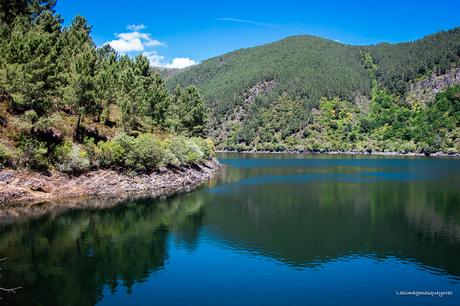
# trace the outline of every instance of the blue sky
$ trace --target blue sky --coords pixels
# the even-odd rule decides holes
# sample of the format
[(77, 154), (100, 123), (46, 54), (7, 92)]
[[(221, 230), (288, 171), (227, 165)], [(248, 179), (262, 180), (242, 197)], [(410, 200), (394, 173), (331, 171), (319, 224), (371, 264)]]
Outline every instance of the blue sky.
[(395, 42), (414, 40), (436, 31), (444, 30), (460, 26), (460, 1), (402, 1), (350, 1), (294, 1), (290, 0), (276, 1), (174, 1), (170, 0), (159, 1), (137, 0), (124, 1), (88, 0), (59, 0), (57, 10), (68, 24), (76, 14), (87, 18), (93, 29), (92, 34), (96, 44), (100, 45), (109, 42), (121, 52), (131, 55), (143, 53), (149, 56), (152, 64), (170, 67), (180, 67), (192, 64), (236, 49), (250, 47), (278, 40), (292, 35), (305, 34), (317, 35), (349, 44), (372, 44), (384, 41)]

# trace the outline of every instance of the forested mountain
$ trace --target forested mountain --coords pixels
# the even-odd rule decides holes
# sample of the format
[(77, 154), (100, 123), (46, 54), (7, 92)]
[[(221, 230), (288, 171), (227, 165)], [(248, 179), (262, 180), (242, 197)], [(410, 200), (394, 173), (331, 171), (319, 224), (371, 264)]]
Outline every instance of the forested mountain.
[[(178, 86), (194, 85), (200, 90), (210, 108), (210, 130), (219, 148), (243, 150), (312, 150), (317, 151), (348, 150), (411, 151), (424, 152), (439, 151), (460, 152), (458, 112), (458, 90), (454, 88), (435, 99), (433, 93), (460, 82), (460, 42), (460, 28), (434, 34), (413, 42), (394, 44), (385, 43), (369, 46), (352, 46), (312, 36), (296, 36), (262, 46), (239, 50), (210, 59), (175, 75), (166, 82), (170, 90)], [(425, 127), (414, 125), (425, 123), (420, 117), (427, 117), (430, 135), (418, 135)], [(433, 95), (417, 95), (409, 99), (412, 89), (420, 87)], [(449, 75), (436, 84), (430, 81), (437, 75)], [(449, 112), (442, 114), (429, 113), (439, 108)], [(330, 126), (322, 121), (332, 114)], [(443, 125), (439, 122), (450, 122), (449, 126)], [(383, 121), (382, 113), (389, 115)], [(448, 116), (440, 120), (439, 116)], [(439, 119), (438, 125), (433, 122)], [(439, 130), (431, 130), (436, 126)]]
[(16, 0), (0, 2), (0, 167), (25, 167), (35, 170), (56, 169), (67, 172), (80, 172), (93, 168), (114, 168), (132, 171), (146, 171), (168, 165), (179, 165), (198, 162), (213, 155), (212, 141), (205, 139), (207, 118), (205, 106), (195, 87), (188, 87), (169, 94), (161, 77), (154, 70), (145, 56), (133, 58), (119, 55), (108, 44), (97, 49), (91, 37), (91, 27), (83, 17), (77, 16), (68, 27), (63, 27), (61, 17), (54, 11), (55, 1)]
[(109, 46), (96, 47), (91, 37), (91, 27), (83, 17), (77, 16), (68, 27), (64, 27), (62, 18), (54, 11), (55, 1), (16, 0), (0, 2), (0, 165), (41, 170), (55, 168), (72, 173), (100, 167), (144, 171), (171, 164), (177, 165), (195, 162), (213, 155), (213, 143), (205, 138), (208, 132), (220, 149), (242, 150), (299, 151), (395, 151), (460, 153), (460, 88), (460, 28), (434, 34), (413, 42), (367, 46), (352, 46), (313, 36), (296, 36), (262, 46), (239, 50), (207, 60), (198, 65), (179, 70), (153, 68), (145, 56), (130, 57), (118, 54)]

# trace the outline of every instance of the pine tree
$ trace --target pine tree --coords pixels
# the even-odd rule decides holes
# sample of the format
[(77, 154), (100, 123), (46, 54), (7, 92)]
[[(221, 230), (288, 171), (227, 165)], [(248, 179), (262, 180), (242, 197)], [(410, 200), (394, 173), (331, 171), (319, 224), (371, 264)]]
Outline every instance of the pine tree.
[(206, 131), (207, 117), (206, 109), (203, 101), (196, 87), (192, 86), (188, 86), (181, 94), (179, 114), (181, 121), (181, 125), (186, 130), (189, 135), (196, 136), (202, 136), (206, 135)]
[(97, 56), (95, 77), (94, 78), (96, 103), (100, 106), (101, 113), (99, 114), (98, 118), (101, 123), (107, 124), (110, 120), (109, 116), (110, 112), (110, 106), (115, 103), (117, 96), (118, 74), (118, 65), (117, 61), (118, 57), (115, 50), (108, 45), (105, 45), (97, 49)]
[(100, 106), (95, 103), (94, 80), (96, 57), (95, 47), (90, 35), (91, 28), (84, 17), (77, 16), (73, 21), (70, 27), (64, 31), (63, 35), (64, 45), (63, 54), (61, 58), (61, 64), (65, 71), (65, 81), (63, 92), (64, 103), (69, 106), (73, 113), (78, 116), (75, 133), (75, 140), (81, 140), (80, 134), (81, 123), (85, 114), (93, 114), (99, 111)]
[(26, 110), (31, 108), (39, 113), (44, 113), (52, 107), (53, 98), (59, 85), (59, 68), (57, 64), (60, 53), (61, 47), (59, 39), (61, 31), (61, 19), (53, 14), (49, 11), (45, 11), (32, 22), (25, 16), (17, 17), (11, 27), (10, 36), (0, 47), (1, 54), (0, 59), (0, 86), (12, 99), (13, 103), (13, 107)]

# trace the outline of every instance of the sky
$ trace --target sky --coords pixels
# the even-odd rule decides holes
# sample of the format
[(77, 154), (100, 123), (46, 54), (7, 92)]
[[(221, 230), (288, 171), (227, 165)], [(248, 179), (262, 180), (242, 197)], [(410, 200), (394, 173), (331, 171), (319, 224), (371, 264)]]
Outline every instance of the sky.
[(173, 68), (181, 68), (198, 63), (206, 59), (238, 49), (251, 47), (275, 41), (293, 35), (316, 35), (346, 44), (365, 45), (383, 42), (397, 42), (415, 40), (431, 33), (460, 26), (460, 0), (416, 1), (411, 0), (365, 1), (348, 0), (296, 1), (291, 0), (273, 1), (268, 0), (262, 1), (182, 1), (166, 0), (160, 1), (138, 0), (123, 1), (93, 0), (58, 0), (57, 11), (64, 19), (67, 26), (76, 15), (83, 15), (92, 26), (92, 36), (98, 46), (109, 44), (119, 52), (132, 56), (143, 54), (148, 57), (152, 65)]

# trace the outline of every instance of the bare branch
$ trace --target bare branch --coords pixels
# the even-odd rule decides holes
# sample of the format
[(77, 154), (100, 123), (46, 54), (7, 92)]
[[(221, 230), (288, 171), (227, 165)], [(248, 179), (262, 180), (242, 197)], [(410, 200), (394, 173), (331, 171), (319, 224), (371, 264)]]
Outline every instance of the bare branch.
[[(17, 289), (22, 289), (22, 287), (8, 288), (6, 288), (0, 287), (0, 291), (3, 291), (9, 293), (13, 293), (15, 294)], [(5, 258), (1, 258), (0, 261), (3, 261), (7, 259), (6, 256)], [(0, 273), (0, 277), (2, 276)], [(1, 271), (1, 267), (0, 269)], [(1, 296), (0, 298), (1, 300)]]
[(17, 293), (14, 291), (20, 289), (23, 287), (8, 288), (4, 288), (0, 287), (0, 290), (3, 291), (7, 292), (8, 293)]

